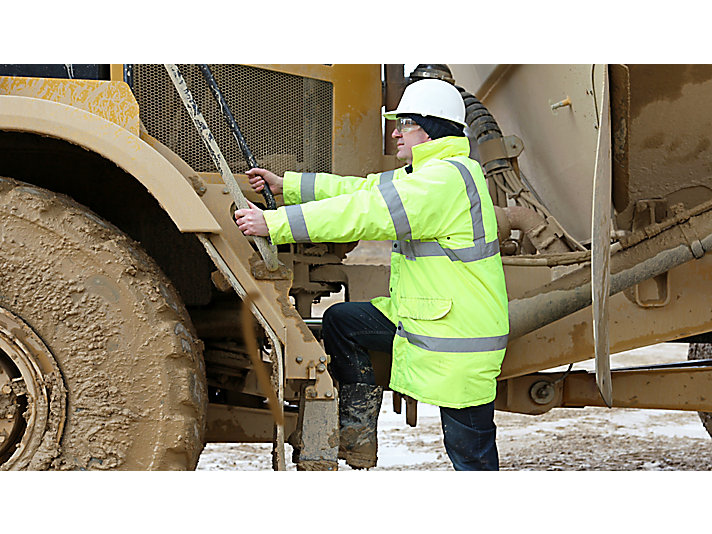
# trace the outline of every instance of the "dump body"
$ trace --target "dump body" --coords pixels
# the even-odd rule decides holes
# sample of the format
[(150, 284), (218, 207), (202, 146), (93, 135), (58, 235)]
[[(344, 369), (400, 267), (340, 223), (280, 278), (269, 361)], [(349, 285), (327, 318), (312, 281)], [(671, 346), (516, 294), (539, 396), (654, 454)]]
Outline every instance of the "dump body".
[[(603, 73), (607, 73), (610, 102), (611, 199), (611, 272), (616, 288), (610, 299), (610, 349), (613, 353), (666, 341), (683, 340), (708, 332), (712, 326), (704, 295), (709, 289), (710, 260), (703, 245), (709, 233), (708, 213), (712, 190), (708, 141), (712, 110), (709, 67), (690, 65), (451, 65), (456, 80), (481, 98), (503, 131), (523, 139), (524, 149), (516, 161), (522, 177), (553, 216), (584, 248), (591, 249), (593, 192), (598, 133), (602, 127)], [(510, 342), (501, 377), (504, 386), (506, 379), (594, 357), (593, 315), (585, 300), (590, 302), (591, 276), (588, 263), (569, 264), (554, 257), (547, 267), (535, 265), (536, 260), (517, 260), (515, 256), (504, 256), (511, 309), (514, 339)], [(622, 373), (614, 375), (614, 406), (647, 405), (641, 398), (645, 381), (635, 385), (625, 384)], [(509, 392), (511, 409), (517, 396), (522, 401), (516, 409), (521, 411), (546, 409), (547, 403), (532, 403), (531, 380), (518, 386), (521, 396)], [(692, 400), (657, 402), (658, 407), (687, 409)], [(582, 404), (602, 401), (594, 387)], [(696, 399), (703, 399), (705, 386), (695, 392)], [(581, 305), (573, 304), (581, 296)]]

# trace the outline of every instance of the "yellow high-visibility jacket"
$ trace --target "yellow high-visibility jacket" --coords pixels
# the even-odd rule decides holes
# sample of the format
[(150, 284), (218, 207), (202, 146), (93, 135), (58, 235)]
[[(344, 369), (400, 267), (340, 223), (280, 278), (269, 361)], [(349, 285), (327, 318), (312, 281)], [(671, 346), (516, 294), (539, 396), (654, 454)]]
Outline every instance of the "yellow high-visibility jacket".
[(480, 166), (469, 158), (469, 143), (466, 137), (446, 137), (414, 146), (412, 170), (409, 174), (404, 168), (361, 177), (341, 177), (326, 173), (284, 173), (284, 199), (287, 206), (264, 212), (271, 239), (276, 244), (292, 242), (350, 242), (360, 240), (393, 240), (391, 259), (390, 296), (374, 298), (371, 302), (396, 325), (390, 388), (418, 400), (443, 407), (460, 408), (488, 403), (496, 397), (496, 384), (506, 347), (508, 331), (508, 301), (497, 237), (496, 217)]

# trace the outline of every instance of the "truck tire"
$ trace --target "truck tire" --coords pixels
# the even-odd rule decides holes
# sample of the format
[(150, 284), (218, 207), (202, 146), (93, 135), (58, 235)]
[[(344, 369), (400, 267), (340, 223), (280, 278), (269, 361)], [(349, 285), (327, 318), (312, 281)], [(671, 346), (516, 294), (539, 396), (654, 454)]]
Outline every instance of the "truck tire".
[[(707, 359), (712, 359), (712, 343), (690, 343), (688, 351), (688, 360)], [(697, 412), (707, 432), (712, 436), (712, 413), (708, 412)]]
[(85, 470), (90, 469), (157, 470), (195, 469), (204, 442), (207, 392), (202, 346), (178, 294), (153, 260), (120, 230), (67, 197), (14, 180), (0, 177), (0, 470)]

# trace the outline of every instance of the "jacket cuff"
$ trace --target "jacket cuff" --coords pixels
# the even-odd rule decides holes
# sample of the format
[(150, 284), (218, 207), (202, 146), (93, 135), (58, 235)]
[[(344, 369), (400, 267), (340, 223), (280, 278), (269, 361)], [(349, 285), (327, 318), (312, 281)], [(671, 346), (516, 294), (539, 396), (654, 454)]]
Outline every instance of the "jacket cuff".
[(268, 229), (271, 241), (274, 245), (294, 242), (286, 213), (285, 207), (281, 207), (275, 210), (264, 210), (263, 213)]
[(301, 195), (301, 183), (302, 173), (290, 171), (284, 172), (283, 191), (283, 195), (284, 203), (289, 205), (294, 204), (299, 204), (302, 202)]

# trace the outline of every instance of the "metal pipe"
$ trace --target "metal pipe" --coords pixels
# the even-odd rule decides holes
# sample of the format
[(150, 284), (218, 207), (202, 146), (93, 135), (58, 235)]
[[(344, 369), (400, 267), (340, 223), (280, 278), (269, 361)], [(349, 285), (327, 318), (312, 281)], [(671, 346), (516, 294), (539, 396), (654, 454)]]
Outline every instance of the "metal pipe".
[[(530, 208), (522, 206), (510, 206), (505, 208), (495, 207), (495, 215), (501, 215), (497, 218), (498, 224), (498, 237), (499, 235), (499, 226), (502, 222), (502, 232), (506, 231), (508, 226), (510, 233), (512, 229), (522, 231), (529, 239), (537, 250), (542, 253), (566, 253), (571, 251), (564, 241), (556, 235), (555, 229), (550, 227), (545, 217)], [(507, 222), (502, 220), (506, 216)], [(508, 232), (505, 239), (509, 238)]]
[[(698, 207), (656, 225), (652, 225), (621, 241), (623, 249), (611, 258), (611, 274), (609, 295), (613, 295), (701, 256), (712, 250), (712, 205), (706, 205), (703, 211)], [(590, 269), (587, 265), (517, 299), (509, 302), (510, 340), (524, 335), (584, 308), (592, 302)], [(686, 232), (705, 237), (689, 241)]]

